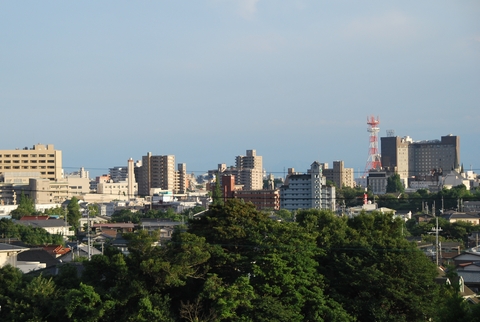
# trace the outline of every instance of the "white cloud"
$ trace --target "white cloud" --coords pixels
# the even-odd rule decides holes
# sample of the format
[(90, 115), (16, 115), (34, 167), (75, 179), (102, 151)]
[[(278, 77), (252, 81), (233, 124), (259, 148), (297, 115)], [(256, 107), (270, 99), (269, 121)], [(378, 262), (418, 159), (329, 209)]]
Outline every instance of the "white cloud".
[(237, 0), (238, 12), (243, 18), (247, 19), (251, 19), (256, 14), (257, 10), (257, 5), (259, 1), (260, 0)]
[(375, 16), (362, 17), (355, 19), (348, 24), (343, 28), (342, 33), (345, 38), (360, 40), (380, 41), (384, 42), (402, 44), (406, 41), (417, 38), (418, 34), (418, 24), (414, 19), (399, 11), (394, 11)]

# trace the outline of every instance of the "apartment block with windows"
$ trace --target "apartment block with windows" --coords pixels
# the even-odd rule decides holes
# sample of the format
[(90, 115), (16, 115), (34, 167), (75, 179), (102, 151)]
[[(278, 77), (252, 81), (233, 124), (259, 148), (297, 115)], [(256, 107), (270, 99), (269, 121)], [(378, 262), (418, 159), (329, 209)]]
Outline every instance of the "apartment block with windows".
[(150, 151), (147, 155), (142, 157), (141, 167), (139, 168), (137, 180), (138, 184), (138, 191), (139, 195), (144, 196), (150, 195), (151, 189), (159, 189), (172, 191), (174, 193), (184, 193), (186, 188), (186, 165), (183, 163), (178, 165), (178, 172), (175, 168), (175, 155), (152, 155)]
[(326, 178), (322, 173), (322, 168), (320, 163), (315, 161), (311, 166), (307, 173), (296, 173), (293, 169), (289, 169), (289, 173), (285, 179), (285, 183), (280, 189), (280, 208), (292, 211), (302, 209), (324, 209), (335, 210), (336, 206), (335, 187), (330, 187), (326, 185)]
[(54, 149), (54, 145), (50, 144), (46, 145), (38, 144), (29, 149), (26, 146), (24, 149), (4, 150), (0, 150), (0, 174), (2, 175), (6, 173), (24, 173), (39, 172), (42, 179), (55, 180), (61, 179), (63, 175), (62, 166), (62, 151)]
[(235, 167), (238, 172), (236, 176), (236, 184), (244, 186), (244, 190), (258, 190), (263, 188), (263, 168), (262, 157), (257, 155), (255, 150), (246, 150), (246, 156), (237, 156), (236, 158)]

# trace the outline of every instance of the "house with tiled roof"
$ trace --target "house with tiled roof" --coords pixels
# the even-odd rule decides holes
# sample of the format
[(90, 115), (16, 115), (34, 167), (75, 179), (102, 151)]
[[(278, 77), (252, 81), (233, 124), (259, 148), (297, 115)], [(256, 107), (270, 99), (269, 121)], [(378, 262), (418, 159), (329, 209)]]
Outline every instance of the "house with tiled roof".
[(46, 250), (42, 248), (32, 248), (19, 254), (17, 258), (17, 267), (24, 273), (28, 273), (36, 270), (43, 269), (55, 266), (62, 262), (53, 256)]
[(454, 223), (460, 221), (468, 222), (473, 224), (474, 225), (479, 225), (480, 223), (480, 216), (476, 213), (453, 212), (452, 212), (448, 212), (450, 213), (446, 213), (443, 215), (441, 217), (449, 221), (450, 223)]
[(441, 285), (451, 285), (457, 287), (460, 295), (467, 301), (472, 304), (476, 304), (480, 303), (480, 302), (477, 296), (478, 288), (476, 284), (470, 284), (474, 286), (472, 289), (465, 279), (465, 277), (457, 272), (457, 276), (451, 277), (447, 277), (444, 269), (440, 267), (437, 269), (438, 273), (438, 277), (434, 280)]

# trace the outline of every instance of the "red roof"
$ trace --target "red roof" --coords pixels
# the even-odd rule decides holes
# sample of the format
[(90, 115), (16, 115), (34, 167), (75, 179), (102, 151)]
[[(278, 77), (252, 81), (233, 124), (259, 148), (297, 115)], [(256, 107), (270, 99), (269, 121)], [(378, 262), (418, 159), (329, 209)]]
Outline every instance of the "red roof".
[(19, 219), (21, 220), (48, 220), (49, 218), (49, 216), (24, 216)]

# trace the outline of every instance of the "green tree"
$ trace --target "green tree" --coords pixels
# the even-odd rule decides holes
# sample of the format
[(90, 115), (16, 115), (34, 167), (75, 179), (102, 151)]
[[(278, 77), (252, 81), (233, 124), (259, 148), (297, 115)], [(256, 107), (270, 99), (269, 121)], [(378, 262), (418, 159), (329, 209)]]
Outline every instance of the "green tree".
[(403, 193), (404, 191), (405, 190), (400, 178), (399, 174), (396, 173), (387, 178), (387, 182), (386, 191), (388, 193)]
[(223, 203), (223, 194), (221, 188), (220, 177), (218, 173), (216, 176), (215, 186), (213, 191), (212, 192), (212, 205), (216, 205), (215, 206), (224, 204)]
[(19, 219), (24, 216), (27, 216), (32, 215), (36, 213), (34, 201), (29, 197), (25, 195), (23, 191), (21, 193), (19, 202), (18, 207), (11, 212), (11, 215), (13, 219)]
[(111, 301), (103, 301), (98, 293), (96, 293), (94, 287), (86, 284), (80, 283), (79, 287), (75, 289), (70, 289), (66, 294), (62, 300), (63, 304), (59, 307), (65, 310), (65, 318), (67, 318), (71, 321), (88, 321), (90, 322), (103, 321), (102, 317), (104, 316), (105, 312), (112, 308), (114, 303)]
[[(197, 220), (191, 221), (189, 232), (204, 237), (212, 247), (210, 259), (207, 264), (211, 267), (209, 273), (214, 274), (210, 280), (221, 295), (211, 293), (212, 285), (207, 283), (199, 286), (211, 301), (203, 302), (203, 312), (209, 312), (212, 308), (217, 317), (230, 317), (234, 320), (246, 319), (250, 321), (309, 321), (332, 320), (347, 321), (351, 318), (336, 302), (323, 295), (322, 276), (317, 273), (317, 264), (314, 258), (320, 250), (316, 246), (316, 237), (295, 223), (271, 221), (267, 214), (257, 211), (253, 205), (235, 199), (227, 201), (224, 206), (212, 206), (206, 215)], [(232, 306), (215, 301), (222, 296), (229, 296), (224, 301), (231, 301)], [(240, 298), (246, 300), (241, 303)]]
[(46, 278), (40, 275), (32, 278), (27, 277), (23, 277), (22, 282), (11, 296), (2, 299), (2, 311), (0, 312), (0, 316), (6, 321), (46, 321), (50, 319), (51, 315), (51, 309), (52, 305), (57, 299), (56, 285), (51, 278)]
[(68, 222), (76, 232), (79, 227), (79, 221), (81, 217), (80, 206), (78, 202), (78, 199), (74, 196), (73, 196), (70, 201), (67, 207), (67, 219)]
[(435, 316), (435, 302), (438, 298), (438, 287), (434, 282), (436, 267), (418, 249), (403, 238), (401, 232), (402, 222), (389, 214), (362, 214), (351, 219), (339, 218), (329, 212), (310, 212), (298, 214), (299, 224), (313, 232), (318, 231), (317, 242), (318, 248), (325, 250), (317, 256), (319, 273), (325, 276), (325, 293), (340, 304), (346, 311), (360, 321), (421, 321)]

